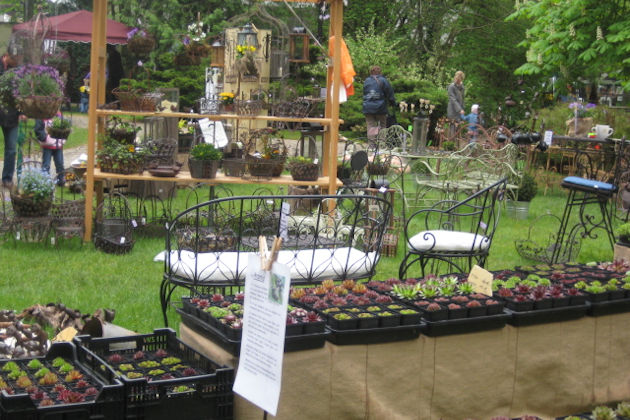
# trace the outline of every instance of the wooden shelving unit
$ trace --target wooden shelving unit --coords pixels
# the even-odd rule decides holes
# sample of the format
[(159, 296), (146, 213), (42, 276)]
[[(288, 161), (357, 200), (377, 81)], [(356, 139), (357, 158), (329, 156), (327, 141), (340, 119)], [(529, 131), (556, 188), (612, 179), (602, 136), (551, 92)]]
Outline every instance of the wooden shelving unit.
[[(150, 181), (201, 182), (212, 184), (228, 183), (235, 184), (248, 184), (252, 183), (286, 185), (318, 185), (333, 195), (340, 184), (338, 178), (329, 174), (336, 174), (339, 127), (339, 102), (342, 25), (343, 25), (343, 0), (326, 0), (330, 5), (330, 20), (329, 35), (334, 36), (333, 47), (334, 53), (327, 69), (327, 83), (329, 94), (326, 100), (324, 118), (289, 118), (269, 116), (246, 116), (233, 114), (213, 115), (183, 113), (133, 112), (99, 109), (105, 102), (105, 87), (107, 0), (93, 0), (92, 40), (90, 61), (92, 94), (90, 94), (88, 132), (88, 156), (86, 176), (85, 241), (91, 240), (95, 182), (100, 184), (106, 179), (124, 179)], [(103, 173), (95, 167), (95, 158), (97, 135), (104, 131), (105, 121), (108, 116), (123, 116), (149, 117), (164, 116), (180, 118), (208, 118), (212, 120), (255, 120), (316, 123), (324, 126), (323, 163), (323, 176), (312, 182), (294, 181), (287, 176), (267, 180), (234, 178), (220, 175), (214, 180), (199, 180), (191, 178), (188, 173), (183, 172), (172, 178), (153, 177), (147, 172), (135, 175), (127, 175)], [(303, 3), (319, 3), (319, 0), (299, 0)], [(280, 3), (285, 0), (272, 0)], [(297, 0), (286, 0), (291, 3)]]

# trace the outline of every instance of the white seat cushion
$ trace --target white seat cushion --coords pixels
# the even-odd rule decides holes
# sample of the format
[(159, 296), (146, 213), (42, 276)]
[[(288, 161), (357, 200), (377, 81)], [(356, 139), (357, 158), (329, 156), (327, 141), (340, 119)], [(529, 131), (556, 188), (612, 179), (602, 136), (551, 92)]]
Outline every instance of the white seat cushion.
[(478, 251), (487, 249), (490, 243), (487, 237), (482, 235), (477, 235), (473, 233), (465, 232), (442, 230), (429, 230), (420, 232), (409, 239), (408, 247), (413, 250), (420, 251), (444, 251), (463, 252), (473, 250)]
[[(377, 262), (379, 255), (375, 252), (366, 253), (357, 249), (345, 247), (335, 249), (281, 250), (278, 255), (278, 262), (288, 265), (291, 271), (291, 280), (320, 279), (347, 277), (359, 278), (366, 276)], [(194, 252), (188, 251), (181, 251), (178, 258), (178, 251), (170, 251), (170, 262), (171, 271), (178, 276), (200, 282), (220, 282), (244, 280), (249, 256), (252, 252), (229, 252), (199, 253), (196, 260)]]

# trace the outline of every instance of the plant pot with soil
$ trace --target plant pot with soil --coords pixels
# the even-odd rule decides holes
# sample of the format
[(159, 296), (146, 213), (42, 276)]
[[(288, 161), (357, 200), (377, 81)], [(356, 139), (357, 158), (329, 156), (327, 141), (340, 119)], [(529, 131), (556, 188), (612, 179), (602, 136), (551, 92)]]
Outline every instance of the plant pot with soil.
[(221, 159), (223, 155), (221, 151), (217, 149), (214, 145), (206, 143), (201, 143), (196, 145), (191, 149), (190, 156), (188, 161), (191, 177), (195, 178), (210, 179), (215, 178)]

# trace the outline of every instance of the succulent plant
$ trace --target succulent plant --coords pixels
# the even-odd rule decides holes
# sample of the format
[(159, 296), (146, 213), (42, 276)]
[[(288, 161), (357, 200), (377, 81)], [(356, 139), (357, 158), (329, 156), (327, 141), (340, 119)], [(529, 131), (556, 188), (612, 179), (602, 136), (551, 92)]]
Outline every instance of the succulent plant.
[(43, 364), (37, 359), (32, 359), (27, 365), (28, 368), (33, 370), (42, 368), (43, 366)]
[(473, 308), (480, 307), (482, 306), (480, 302), (476, 300), (469, 301), (466, 305), (467, 308)]
[(630, 402), (620, 402), (617, 406), (615, 411), (617, 415), (625, 417), (630, 417)]
[(68, 382), (70, 382), (81, 379), (83, 378), (83, 374), (81, 374), (81, 372), (75, 369), (69, 371), (65, 377), (65, 381)]
[(440, 305), (436, 303), (432, 303), (427, 306), (426, 305), (426, 310), (432, 312), (438, 311), (438, 310), (442, 309)]
[(292, 288), (290, 292), (290, 297), (293, 299), (298, 299), (306, 295), (306, 289), (302, 288)]
[(356, 294), (363, 294), (367, 292), (367, 290), (368, 290), (366, 285), (362, 283), (358, 283), (360, 284), (356, 284), (352, 289), (352, 292)]
[(513, 292), (508, 288), (502, 288), (498, 290), (498, 295), (502, 297), (511, 297), (513, 296)]
[(29, 376), (23, 375), (25, 376), (20, 376), (16, 381), (16, 385), (21, 388), (26, 388), (32, 385), (32, 381), (27, 377)]
[(48, 372), (39, 380), (39, 384), (42, 385), (53, 385), (57, 383), (58, 379), (57, 375), (56, 374), (52, 372)]
[(331, 279), (326, 279), (328, 280), (324, 280), (321, 285), (328, 290), (333, 289), (335, 286), (334, 281)]
[(473, 285), (470, 283), (466, 282), (458, 285), (457, 288), (458, 293), (463, 294), (469, 294), (473, 293)]
[(591, 415), (593, 419), (594, 420), (615, 420), (616, 418), (615, 412), (612, 408), (605, 406), (598, 406), (593, 409)]
[(350, 279), (347, 279), (342, 282), (342, 286), (346, 289), (348, 290), (352, 290), (356, 284), (354, 280)]

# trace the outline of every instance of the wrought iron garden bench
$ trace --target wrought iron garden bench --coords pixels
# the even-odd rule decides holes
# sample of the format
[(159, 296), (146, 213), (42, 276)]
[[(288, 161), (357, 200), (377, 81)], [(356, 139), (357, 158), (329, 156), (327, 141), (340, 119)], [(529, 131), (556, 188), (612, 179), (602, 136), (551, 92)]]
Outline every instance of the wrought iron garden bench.
[(277, 261), (290, 267), (293, 284), (317, 283), (327, 279), (337, 280), (371, 278), (380, 259), (382, 240), (391, 212), (390, 203), (381, 198), (367, 195), (290, 195), (268, 195), (264, 196), (230, 197), (213, 200), (193, 206), (176, 216), (168, 226), (166, 237), (166, 249), (164, 253), (164, 273), (160, 289), (160, 298), (165, 324), (168, 322), (166, 313), (174, 290), (178, 287), (188, 288), (192, 295), (244, 285), (249, 255), (259, 253), (258, 237), (262, 235), (270, 241), (277, 235), (284, 239)]

